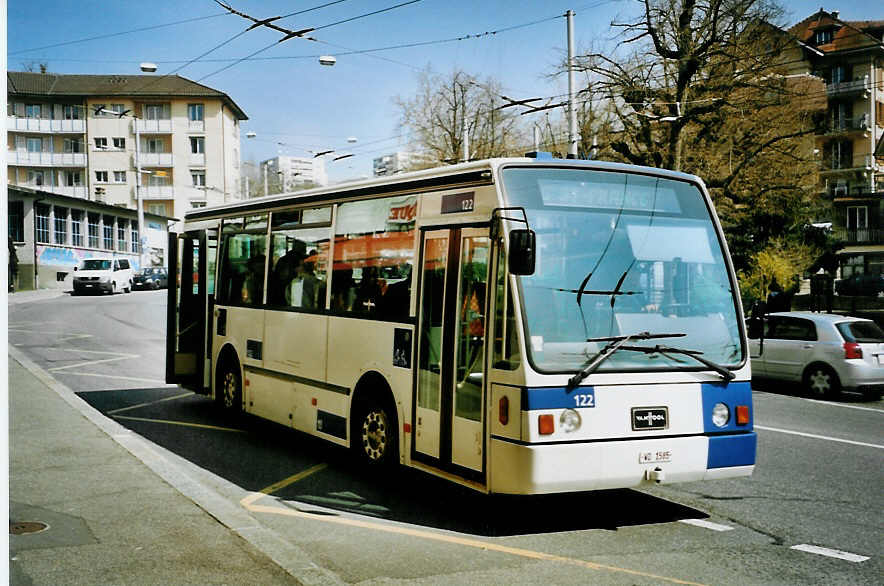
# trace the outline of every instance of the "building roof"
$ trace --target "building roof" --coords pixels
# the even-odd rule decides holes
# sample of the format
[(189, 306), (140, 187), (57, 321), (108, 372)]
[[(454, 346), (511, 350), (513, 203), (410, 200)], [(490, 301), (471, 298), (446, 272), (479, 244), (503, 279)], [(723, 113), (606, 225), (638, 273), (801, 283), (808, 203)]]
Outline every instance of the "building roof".
[(884, 25), (884, 21), (880, 20), (852, 21), (843, 21), (839, 19), (837, 12), (828, 12), (822, 10), (808, 17), (787, 30), (801, 41), (813, 46), (815, 31), (829, 29), (833, 30), (832, 42), (817, 46), (819, 49), (827, 53), (846, 50), (884, 46), (880, 37), (880, 30)]
[[(137, 210), (132, 208), (109, 204), (32, 188), (32, 187), (14, 185), (10, 184), (7, 187), (7, 195), (13, 192), (20, 196), (28, 196), (38, 198), (38, 201), (49, 201), (54, 203), (59, 202), (68, 206), (86, 206), (103, 210), (103, 213), (111, 213), (119, 215), (137, 215)], [(179, 221), (174, 217), (157, 214), (144, 210), (143, 213), (145, 217), (166, 221)]]
[(92, 75), (40, 73), (8, 71), (7, 76), (7, 92), (13, 95), (19, 95), (49, 97), (95, 97), (112, 96), (148, 98), (195, 97), (217, 98), (223, 101), (231, 108), (238, 119), (247, 120), (247, 116), (239, 106), (225, 93), (177, 75)]

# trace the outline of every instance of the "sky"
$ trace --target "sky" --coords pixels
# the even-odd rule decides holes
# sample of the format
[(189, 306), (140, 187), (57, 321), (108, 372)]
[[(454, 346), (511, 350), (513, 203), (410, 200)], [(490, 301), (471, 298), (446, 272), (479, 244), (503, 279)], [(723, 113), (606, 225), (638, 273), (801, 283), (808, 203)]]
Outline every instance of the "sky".
[[(636, 0), (264, 0), (226, 0), (236, 10), (261, 18), (299, 13), (274, 22), (288, 29), (314, 28), (313, 40), (294, 38), (278, 44), (281, 34), (263, 27), (243, 33), (250, 22), (227, 12), (212, 0), (153, 0), (149, 2), (79, 0), (7, 0), (7, 68), (17, 72), (44, 62), (52, 73), (140, 74), (139, 63), (149, 61), (158, 64), (157, 75), (175, 73), (227, 93), (250, 117), (242, 123), (242, 161), (262, 161), (278, 154), (309, 157), (315, 152), (333, 149), (337, 152), (326, 156), (328, 176), (333, 182), (371, 176), (372, 158), (408, 148), (408, 138), (401, 127), (396, 98), (408, 99), (416, 93), (421, 70), (444, 74), (460, 69), (481, 79), (493, 78), (502, 84), (503, 94), (518, 99), (559, 96), (567, 92), (567, 78), (550, 76), (567, 52), (565, 11), (573, 9), (576, 51), (591, 48), (608, 52), (617, 44), (616, 32), (609, 23), (630, 21), (642, 7)], [(855, 1), (824, 5), (818, 0), (780, 0), (787, 10), (782, 24), (792, 25), (820, 9), (839, 10), (843, 20), (884, 19), (884, 9), (871, 2)], [(329, 67), (318, 63), (320, 55), (336, 56), (336, 65)], [(423, 44), (367, 53), (368, 49)], [(529, 124), (541, 113), (525, 116)], [(334, 162), (337, 154), (354, 155)]]

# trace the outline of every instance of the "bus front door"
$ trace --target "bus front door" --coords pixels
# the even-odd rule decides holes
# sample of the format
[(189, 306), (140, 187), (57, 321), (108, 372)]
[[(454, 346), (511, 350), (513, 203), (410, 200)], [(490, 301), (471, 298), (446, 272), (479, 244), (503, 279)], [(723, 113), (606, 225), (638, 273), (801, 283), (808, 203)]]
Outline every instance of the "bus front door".
[(486, 296), (490, 243), (487, 229), (469, 228), (455, 228), (442, 230), (424, 231), (423, 236), (419, 306), (419, 327), (416, 396), (414, 415), (414, 454), (417, 459), (462, 473), (472, 471), (482, 474), (484, 470), (484, 400), (486, 389), (485, 376), (485, 326)]
[(203, 394), (209, 391), (208, 377), (211, 371), (207, 364), (211, 358), (208, 345), (207, 330), (213, 303), (214, 254), (217, 243), (217, 230), (198, 230), (182, 234), (170, 233), (168, 252), (169, 257), (168, 276), (166, 382), (179, 384), (184, 387)]

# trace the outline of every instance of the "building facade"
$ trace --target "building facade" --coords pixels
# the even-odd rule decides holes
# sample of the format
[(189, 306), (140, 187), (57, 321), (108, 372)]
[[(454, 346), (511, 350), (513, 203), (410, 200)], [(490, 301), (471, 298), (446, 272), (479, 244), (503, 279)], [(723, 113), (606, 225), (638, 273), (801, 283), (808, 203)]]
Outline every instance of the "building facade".
[(9, 184), (94, 202), (135, 209), (140, 195), (145, 211), (160, 216), (181, 218), (187, 209), (239, 200), (243, 196), (240, 184), (240, 122), (248, 117), (225, 93), (177, 76), (60, 75), (48, 73), (8, 72), (7, 159)]
[(789, 32), (806, 45), (805, 57), (811, 71), (826, 82), (827, 111), (825, 123), (816, 136), (816, 151), (820, 160), (820, 193), (832, 202), (832, 225), (836, 236), (847, 245), (839, 252), (841, 278), (845, 278), (858, 273), (884, 273), (884, 21), (842, 21), (837, 12), (820, 11), (790, 28)]
[(373, 159), (373, 172), (374, 176), (381, 176), (388, 175), (426, 168), (430, 165), (430, 160), (426, 155), (419, 153), (400, 151), (385, 155)]
[(280, 155), (274, 158), (260, 162), (261, 175), (260, 180), (267, 185), (267, 193), (282, 193), (315, 186), (325, 186), (329, 184), (324, 159), (320, 157), (314, 157), (308, 158)]
[[(59, 288), (70, 289), (72, 268), (81, 260), (96, 257), (112, 256), (127, 258), (133, 268), (138, 269), (142, 266), (166, 266), (169, 217), (145, 212), (143, 241), (138, 230), (137, 212), (131, 209), (94, 201), (81, 197), (50, 192), (26, 187), (8, 186), (8, 230), (15, 247), (18, 270), (14, 282), (15, 290), (26, 290), (40, 288)], [(143, 255), (139, 253), (139, 244), (144, 241)]]

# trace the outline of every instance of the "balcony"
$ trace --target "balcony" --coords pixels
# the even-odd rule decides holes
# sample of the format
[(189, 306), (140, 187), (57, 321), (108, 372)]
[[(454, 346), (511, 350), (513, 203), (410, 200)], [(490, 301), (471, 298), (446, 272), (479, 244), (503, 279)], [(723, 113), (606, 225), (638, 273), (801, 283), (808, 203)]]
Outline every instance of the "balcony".
[(205, 167), (206, 163), (206, 157), (204, 153), (189, 153), (189, 166)]
[(137, 119), (136, 124), (137, 132), (148, 134), (168, 134), (172, 133), (172, 123), (171, 119), (165, 119), (149, 120)]
[(81, 134), (85, 133), (85, 120), (55, 120), (32, 118), (26, 118), (15, 116), (7, 116), (7, 130), (11, 132), (52, 133), (70, 133)]
[(205, 132), (205, 124), (204, 120), (188, 120), (188, 132)]
[(829, 175), (847, 172), (872, 170), (876, 165), (874, 159), (871, 155), (859, 155), (851, 158), (843, 157), (834, 160), (830, 159), (821, 161), (821, 167), (819, 171), (821, 175)]
[(79, 185), (81, 186), (50, 186), (41, 188), (45, 191), (72, 197), (85, 198), (87, 197), (88, 190), (85, 186)]
[(139, 164), (143, 167), (173, 167), (173, 157), (172, 153), (149, 153), (141, 152), (139, 155)]
[(55, 167), (86, 167), (86, 153), (63, 153), (41, 152), (31, 152), (23, 150), (8, 150), (7, 155), (7, 164), (14, 166)]
[(868, 117), (867, 113), (853, 118), (842, 118), (831, 121), (826, 127), (826, 134), (841, 134), (859, 132), (866, 133), (870, 131)]
[(174, 187), (172, 186), (167, 186), (149, 185), (140, 187), (140, 192), (142, 200), (170, 200), (175, 198)]
[(826, 86), (827, 96), (830, 98), (837, 96), (843, 96), (860, 93), (866, 96), (870, 95), (871, 86), (869, 77), (867, 74), (865, 77), (853, 81), (834, 83), (828, 83)]
[(877, 228), (850, 229), (842, 227), (833, 227), (833, 234), (837, 239), (843, 241), (848, 244), (880, 244), (884, 243), (884, 230)]

